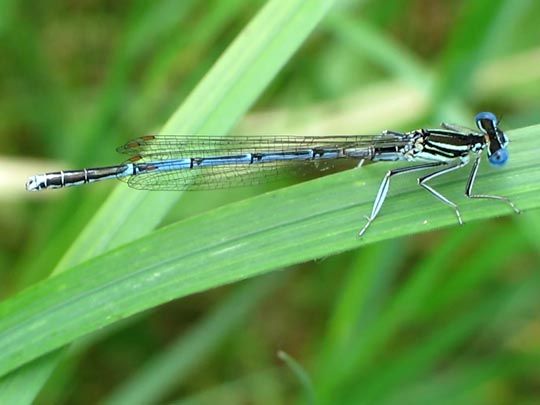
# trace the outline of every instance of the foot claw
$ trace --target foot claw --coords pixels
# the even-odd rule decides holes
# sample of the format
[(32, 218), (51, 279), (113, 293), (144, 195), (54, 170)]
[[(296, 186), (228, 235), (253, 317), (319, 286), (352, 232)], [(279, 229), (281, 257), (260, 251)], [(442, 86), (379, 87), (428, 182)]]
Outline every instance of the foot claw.
[(457, 210), (456, 209), (456, 214), (458, 221), (459, 225), (463, 225), (464, 223), (461, 216), (460, 212)]
[(364, 226), (358, 233), (358, 237), (362, 237), (371, 223), (372, 223), (373, 219), (372, 218), (368, 216), (364, 216), (364, 217), (367, 221), (367, 222)]
[(511, 202), (509, 204), (516, 214), (520, 214), (521, 212), (521, 210)]

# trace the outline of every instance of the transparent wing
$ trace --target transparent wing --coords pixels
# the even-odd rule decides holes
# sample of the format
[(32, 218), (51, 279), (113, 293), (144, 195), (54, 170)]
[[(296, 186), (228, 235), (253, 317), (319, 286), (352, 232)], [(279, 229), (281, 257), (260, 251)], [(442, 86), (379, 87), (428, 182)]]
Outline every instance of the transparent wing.
[(136, 189), (169, 191), (176, 190), (210, 190), (249, 186), (268, 183), (292, 176), (312, 177), (318, 172), (335, 169), (336, 161), (306, 161), (280, 162), (279, 161), (257, 164), (228, 165), (218, 166), (196, 167), (191, 169), (164, 171), (151, 171), (120, 179), (127, 182), (129, 186)]
[[(374, 136), (339, 136), (317, 137), (281, 136), (264, 137), (258, 136), (227, 137), (163, 136), (144, 136), (129, 142), (116, 150), (121, 153), (134, 155), (129, 162), (152, 165), (157, 162), (181, 159), (203, 159), (211, 157), (227, 157), (258, 153), (282, 153), (304, 151), (318, 148), (329, 149), (333, 148), (338, 149), (353, 147), (360, 148), (376, 145), (403, 143), (403, 138), (395, 134)], [(336, 168), (337, 159), (309, 159), (305, 160), (286, 160), (249, 164), (242, 162), (210, 166), (197, 166), (176, 170), (151, 170), (142, 172), (136, 175), (120, 179), (127, 182), (130, 187), (138, 189), (155, 190), (205, 190), (256, 185), (271, 182), (290, 175), (307, 175)]]
[(371, 145), (375, 139), (381, 138), (381, 136), (336, 136), (314, 137), (290, 136), (269, 137), (261, 136), (246, 136), (224, 137), (159, 135), (148, 135), (130, 141), (117, 149), (118, 153), (147, 157), (166, 159), (182, 157), (195, 157), (202, 158), (212, 156), (225, 156), (235, 154), (263, 152), (279, 152), (318, 147), (346, 147), (352, 145)]

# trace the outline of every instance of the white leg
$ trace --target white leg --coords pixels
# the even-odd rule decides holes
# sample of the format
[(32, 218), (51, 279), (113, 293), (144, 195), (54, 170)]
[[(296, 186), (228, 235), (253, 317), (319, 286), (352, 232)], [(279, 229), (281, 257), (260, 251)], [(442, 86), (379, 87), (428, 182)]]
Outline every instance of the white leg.
[(429, 163), (421, 165), (399, 168), (388, 171), (382, 181), (373, 205), (372, 210), (370, 215), (365, 217), (367, 221), (363, 228), (362, 228), (358, 234), (359, 237), (363, 236), (366, 231), (379, 213), (386, 198), (389, 188), (391, 178), (398, 175), (423, 170), (447, 164), (443, 162), (436, 162), (434, 163)]

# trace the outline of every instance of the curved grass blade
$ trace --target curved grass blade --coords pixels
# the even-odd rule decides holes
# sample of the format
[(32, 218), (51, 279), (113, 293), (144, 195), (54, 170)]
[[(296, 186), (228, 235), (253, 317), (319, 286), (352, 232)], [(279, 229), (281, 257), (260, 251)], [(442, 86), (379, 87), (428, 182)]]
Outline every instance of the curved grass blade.
[[(382, 164), (329, 176), (238, 202), (174, 224), (77, 266), (69, 271), (35, 285), (0, 305), (0, 374), (4, 374), (79, 337), (126, 317), (177, 298), (294, 264), (355, 248), (363, 244), (443, 227), (455, 224), (455, 218), (443, 204), (439, 204), (419, 189), (414, 179), (393, 184), (392, 197), (386, 204), (381, 216), (362, 240), (356, 238), (363, 214), (369, 211), (381, 177), (389, 166)], [(504, 169), (490, 169), (484, 166), (478, 180), (478, 191), (496, 192), (511, 197), (521, 209), (540, 208), (540, 169), (537, 163), (537, 152), (540, 148), (539, 126), (510, 131), (512, 162)], [(461, 205), (465, 222), (510, 214), (507, 206), (493, 202), (465, 201), (464, 197)], [(438, 189), (450, 197), (462, 194), (466, 175), (462, 171), (439, 181)]]

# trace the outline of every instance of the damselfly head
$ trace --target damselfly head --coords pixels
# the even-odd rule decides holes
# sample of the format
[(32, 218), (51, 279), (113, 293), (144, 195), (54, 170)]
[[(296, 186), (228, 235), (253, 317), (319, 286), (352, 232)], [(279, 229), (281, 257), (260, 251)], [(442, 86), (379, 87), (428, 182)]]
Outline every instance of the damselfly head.
[(498, 127), (499, 121), (496, 115), (490, 112), (479, 112), (475, 117), (475, 121), (478, 128), (483, 132), (487, 132), (491, 129)]
[(507, 162), (509, 156), (508, 151), (506, 148), (509, 141), (506, 135), (499, 127), (499, 121), (495, 114), (488, 112), (482, 112), (477, 114), (475, 118), (476, 124), (480, 131), (486, 135), (488, 143), (487, 153), (489, 161), (492, 165), (501, 166)]

